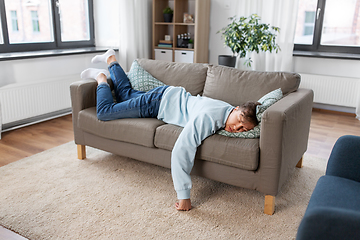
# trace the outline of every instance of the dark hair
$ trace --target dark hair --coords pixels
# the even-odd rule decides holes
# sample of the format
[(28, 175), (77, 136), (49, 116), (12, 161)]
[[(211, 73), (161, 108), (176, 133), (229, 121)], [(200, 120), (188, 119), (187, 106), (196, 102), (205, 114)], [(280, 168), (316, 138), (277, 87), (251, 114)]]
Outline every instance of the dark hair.
[(243, 117), (248, 121), (254, 124), (254, 126), (257, 126), (259, 123), (256, 116), (256, 106), (261, 105), (261, 103), (257, 102), (252, 102), (250, 101), (243, 104), (239, 107), (239, 110), (241, 110), (243, 114)]

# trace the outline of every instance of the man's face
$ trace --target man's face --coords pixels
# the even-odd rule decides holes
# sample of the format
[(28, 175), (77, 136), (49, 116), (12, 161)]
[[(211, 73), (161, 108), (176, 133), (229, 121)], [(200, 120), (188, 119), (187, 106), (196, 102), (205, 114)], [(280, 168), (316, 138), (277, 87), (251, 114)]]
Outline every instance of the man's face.
[(238, 111), (239, 107), (238, 105), (230, 114), (225, 124), (225, 130), (229, 132), (235, 133), (238, 132), (243, 132), (248, 131), (254, 128), (255, 126), (254, 124), (247, 121), (243, 116), (243, 115), (242, 111)]

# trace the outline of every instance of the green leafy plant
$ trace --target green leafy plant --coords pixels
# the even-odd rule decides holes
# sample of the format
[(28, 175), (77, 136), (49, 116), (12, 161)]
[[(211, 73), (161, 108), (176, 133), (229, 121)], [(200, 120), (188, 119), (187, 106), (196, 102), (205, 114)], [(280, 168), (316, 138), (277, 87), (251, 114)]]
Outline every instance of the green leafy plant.
[(164, 14), (173, 14), (173, 11), (170, 7), (166, 7), (163, 11)]
[[(229, 47), (233, 53), (233, 56), (237, 56), (241, 58), (245, 58), (247, 53), (254, 52), (254, 51), (258, 53), (261, 51), (263, 52), (270, 51), (268, 52), (276, 51), (276, 53), (281, 50), (279, 46), (276, 42), (276, 34), (280, 32), (280, 28), (269, 25), (271, 24), (266, 24), (260, 23), (261, 18), (257, 14), (253, 14), (248, 17), (240, 17), (238, 20), (235, 16), (228, 19), (232, 22), (217, 32), (222, 34), (224, 41), (225, 46)], [(252, 61), (250, 58), (245, 61), (246, 66), (251, 66)]]

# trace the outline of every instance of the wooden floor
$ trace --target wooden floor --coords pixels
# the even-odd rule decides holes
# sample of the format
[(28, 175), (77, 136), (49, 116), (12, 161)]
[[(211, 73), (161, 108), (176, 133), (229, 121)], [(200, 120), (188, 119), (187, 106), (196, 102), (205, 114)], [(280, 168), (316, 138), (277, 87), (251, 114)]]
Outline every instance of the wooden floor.
[[(62, 117), (33, 125), (15, 130), (3, 133), (0, 142), (0, 167), (10, 163), (32, 155), (68, 142), (73, 140), (72, 122), (71, 115)], [(305, 155), (313, 156), (327, 159), (336, 140), (343, 135), (356, 135), (360, 136), (360, 121), (356, 119), (354, 115), (348, 115), (324, 111), (313, 110), (308, 145), (308, 149)], [(0, 226), (0, 239), (15, 240), (24, 240), (23, 237)]]
[(360, 122), (353, 114), (349, 114), (345, 115), (341, 113), (336, 113), (324, 110), (314, 110), (312, 114), (308, 144), (308, 148), (305, 155), (315, 156), (316, 157), (328, 159), (330, 155), (333, 146), (336, 141), (340, 136), (347, 135), (355, 135), (360, 136)]
[(65, 116), (44, 122), (2, 133), (2, 138), (0, 141), (0, 167), (7, 164), (32, 155), (54, 147), (68, 142), (73, 140), (73, 131), (71, 115), (67, 115)]

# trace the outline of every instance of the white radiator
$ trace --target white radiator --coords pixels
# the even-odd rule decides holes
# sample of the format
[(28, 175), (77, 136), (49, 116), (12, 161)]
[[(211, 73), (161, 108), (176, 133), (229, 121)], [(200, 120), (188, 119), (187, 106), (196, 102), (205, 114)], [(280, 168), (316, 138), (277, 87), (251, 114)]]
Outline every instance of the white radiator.
[(300, 87), (312, 89), (314, 92), (314, 103), (317, 103), (333, 105), (348, 107), (356, 107), (357, 103), (357, 99), (360, 89), (360, 79), (354, 78), (344, 77), (328, 76), (322, 75), (302, 74), (301, 72), (301, 80)]
[(2, 115), (2, 124), (7, 124), (21, 121), (39, 116), (44, 115), (66, 109), (70, 109), (71, 105), (70, 94), (70, 84), (75, 81), (79, 80), (79, 76), (70, 75), (72, 76), (67, 76), (56, 79), (33, 83), (20, 83), (10, 84), (0, 88), (0, 100)]

